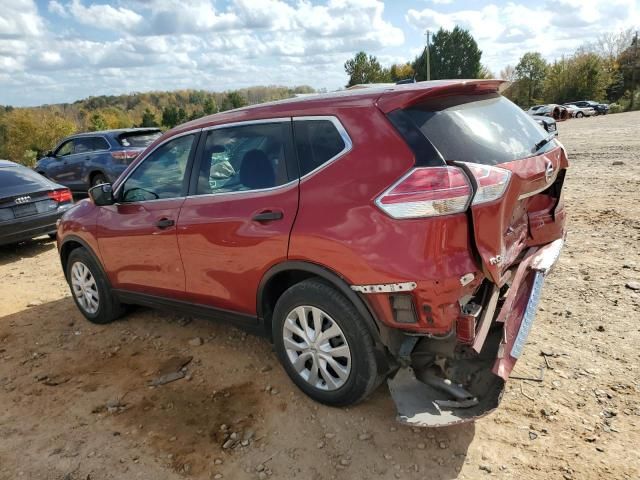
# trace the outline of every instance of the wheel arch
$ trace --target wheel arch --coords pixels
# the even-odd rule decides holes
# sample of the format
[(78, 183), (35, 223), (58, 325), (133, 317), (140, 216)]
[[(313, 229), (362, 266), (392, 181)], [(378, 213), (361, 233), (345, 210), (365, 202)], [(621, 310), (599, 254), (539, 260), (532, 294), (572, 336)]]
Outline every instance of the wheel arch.
[(335, 288), (347, 298), (355, 307), (364, 319), (376, 343), (380, 342), (380, 323), (373, 312), (361, 297), (351, 289), (347, 281), (339, 275), (326, 267), (308, 261), (286, 261), (272, 267), (265, 273), (260, 282), (257, 293), (257, 313), (259, 318), (264, 324), (266, 332), (270, 336), (273, 309), (280, 295), (291, 286), (311, 278), (318, 278)]
[(85, 240), (75, 235), (70, 235), (65, 237), (60, 246), (59, 251), (61, 263), (64, 274), (67, 279), (67, 261), (72, 251), (78, 248), (84, 248), (93, 259), (108, 283), (109, 283), (109, 279), (98, 256), (93, 249)]

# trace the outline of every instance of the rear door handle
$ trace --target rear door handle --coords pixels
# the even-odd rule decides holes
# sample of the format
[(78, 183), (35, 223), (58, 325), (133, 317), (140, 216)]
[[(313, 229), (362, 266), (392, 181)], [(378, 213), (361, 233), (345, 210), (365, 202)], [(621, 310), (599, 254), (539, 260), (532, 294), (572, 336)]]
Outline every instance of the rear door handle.
[(171, 219), (165, 218), (163, 218), (156, 222), (156, 227), (160, 228), (161, 229), (165, 229), (175, 225), (175, 221)]
[(282, 211), (276, 211), (264, 211), (257, 214), (253, 216), (252, 220), (259, 222), (266, 222), (278, 220), (281, 220), (284, 216)]

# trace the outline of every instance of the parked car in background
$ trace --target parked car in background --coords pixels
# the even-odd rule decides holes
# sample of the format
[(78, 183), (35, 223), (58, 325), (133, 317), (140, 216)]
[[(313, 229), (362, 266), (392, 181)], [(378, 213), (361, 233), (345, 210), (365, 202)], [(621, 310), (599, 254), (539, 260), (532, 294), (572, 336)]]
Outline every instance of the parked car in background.
[(604, 115), (608, 113), (610, 108), (609, 104), (600, 103), (593, 101), (582, 100), (582, 101), (569, 102), (564, 105), (574, 105), (578, 107), (585, 108), (593, 108), (596, 115)]
[(57, 239), (61, 262), (76, 305), (89, 322), (107, 324), (122, 315), (127, 304), (174, 308), (235, 323), (270, 337), (284, 369), (296, 385), (314, 400), (339, 407), (363, 400), (386, 379), (403, 423), (423, 426), (446, 425), (472, 420), (497, 408), (516, 360), (520, 357), (533, 322), (544, 279), (557, 260), (565, 239), (565, 209), (562, 193), (568, 161), (564, 148), (510, 101), (499, 94), (501, 80), (446, 80), (359, 89), (253, 106), (213, 115), (174, 128), (149, 148), (112, 184), (97, 185), (60, 223)]
[(579, 118), (595, 116), (596, 112), (594, 108), (590, 107), (580, 107), (576, 105), (572, 104), (564, 104), (563, 107), (565, 107), (573, 118)]
[(56, 221), (74, 204), (70, 190), (45, 178), (28, 168), (6, 160), (0, 160), (0, 245), (15, 243), (47, 234), (54, 238), (56, 230)]
[(550, 104), (546, 105), (540, 105), (534, 106), (528, 109), (526, 113), (532, 116), (550, 117), (557, 121), (562, 121), (567, 120), (570, 116), (568, 110), (565, 106), (554, 104)]
[(546, 105), (537, 105), (530, 107), (526, 112), (530, 115), (540, 115), (544, 112), (548, 112), (547, 113), (551, 111), (550, 107)]
[(551, 117), (547, 116), (536, 115), (532, 115), (532, 118), (543, 128), (549, 133), (552, 133), (558, 136), (557, 123), (555, 119)]
[(64, 139), (50, 152), (45, 157), (38, 160), (34, 169), (39, 173), (52, 180), (68, 187), (75, 192), (86, 192), (90, 187), (103, 183), (113, 182), (140, 153), (162, 134), (158, 128), (136, 128), (126, 129), (101, 131), (77, 134)]

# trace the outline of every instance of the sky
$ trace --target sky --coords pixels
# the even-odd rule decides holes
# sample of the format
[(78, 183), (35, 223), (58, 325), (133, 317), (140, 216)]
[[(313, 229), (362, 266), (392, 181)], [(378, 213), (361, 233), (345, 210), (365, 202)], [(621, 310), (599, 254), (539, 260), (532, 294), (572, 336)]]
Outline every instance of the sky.
[(538, 51), (549, 60), (573, 53), (582, 44), (593, 41), (602, 33), (640, 27), (640, 0), (535, 0), (531, 1), (431, 0), (78, 0), (0, 0), (0, 104), (22, 106), (69, 102), (90, 96), (118, 94), (156, 90), (197, 89), (222, 91), (257, 85), (306, 85), (333, 90), (343, 87), (348, 80), (342, 65), (360, 49), (374, 55), (385, 65), (413, 60), (424, 46), (426, 30), (450, 29), (457, 24), (470, 30), (483, 52), (482, 61), (496, 75), (508, 64), (514, 65), (525, 51)]

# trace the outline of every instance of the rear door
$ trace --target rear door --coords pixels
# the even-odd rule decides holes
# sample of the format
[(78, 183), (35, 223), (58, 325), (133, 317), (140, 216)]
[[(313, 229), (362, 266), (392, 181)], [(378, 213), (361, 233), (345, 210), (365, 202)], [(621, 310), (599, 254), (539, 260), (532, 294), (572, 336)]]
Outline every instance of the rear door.
[(504, 97), (495, 93), (480, 95), (456, 95), (422, 102), (405, 110), (406, 114), (435, 147), (447, 163), (457, 165), (464, 169), (474, 184), (475, 196), (470, 209), (473, 222), (474, 240), (485, 271), (496, 283), (501, 284), (506, 280), (505, 272), (528, 246), (544, 244), (561, 237), (564, 232), (564, 211), (560, 196), (566, 168), (568, 164), (564, 150), (556, 140), (545, 141), (549, 134), (519, 108)]
[(56, 182), (72, 188), (74, 182), (73, 178), (73, 173), (70, 168), (70, 161), (73, 157), (75, 147), (73, 138), (61, 144), (55, 151), (53, 157), (54, 159), (47, 168), (47, 176)]
[(186, 276), (186, 289), (192, 302), (255, 316), (256, 312), (256, 294), (261, 277), (272, 265), (286, 260), (290, 233), (298, 208), (298, 175), (294, 160), (290, 118), (220, 127), (204, 132), (201, 139), (190, 195), (183, 204), (178, 222), (178, 239)]

